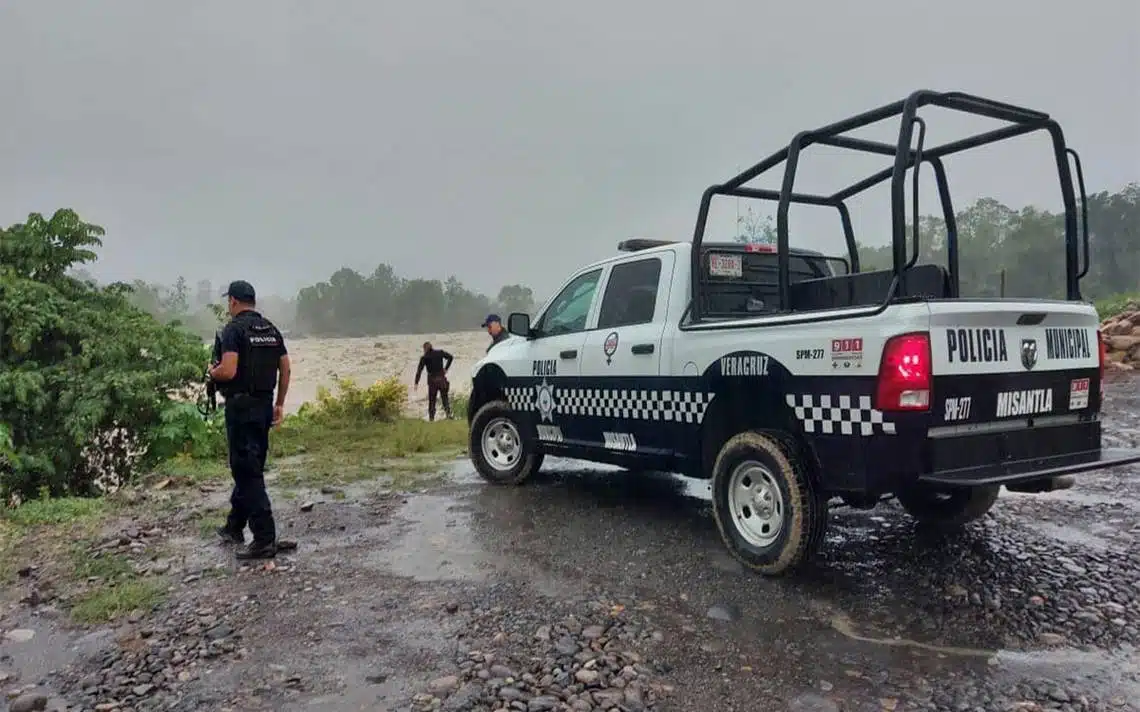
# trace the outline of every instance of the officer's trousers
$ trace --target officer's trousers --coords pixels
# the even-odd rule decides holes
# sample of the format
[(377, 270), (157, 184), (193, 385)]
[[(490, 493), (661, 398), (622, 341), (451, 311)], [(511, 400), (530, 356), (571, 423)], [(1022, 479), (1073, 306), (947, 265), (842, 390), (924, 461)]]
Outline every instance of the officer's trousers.
[(276, 540), (275, 526), (264, 478), (264, 469), (268, 446), (268, 437), (273, 415), (272, 400), (246, 395), (239, 395), (226, 400), (225, 421), (229, 453), (229, 462), (234, 484), (230, 500), (231, 509), (225, 526), (234, 533), (242, 532), (248, 523), (255, 544), (273, 544)]

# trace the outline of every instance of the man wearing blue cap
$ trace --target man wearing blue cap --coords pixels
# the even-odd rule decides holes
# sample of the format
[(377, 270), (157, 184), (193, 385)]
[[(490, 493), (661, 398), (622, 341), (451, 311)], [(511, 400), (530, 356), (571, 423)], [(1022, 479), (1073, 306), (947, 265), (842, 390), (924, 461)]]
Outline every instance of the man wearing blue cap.
[(482, 327), (486, 329), (493, 340), (486, 350), (488, 353), (495, 345), (508, 338), (509, 334), (504, 328), (498, 314), (489, 314), (483, 322)]
[(254, 541), (236, 552), (239, 559), (273, 559), (278, 549), (275, 525), (265, 484), (264, 473), (270, 428), (281, 421), (290, 378), (290, 361), (283, 337), (277, 327), (255, 310), (256, 299), (254, 288), (246, 281), (239, 280), (230, 283), (226, 293), (231, 321), (224, 327), (215, 346), (215, 364), (210, 370), (210, 377), (225, 398), (225, 420), (230, 466), (234, 484), (230, 500), (231, 508), (225, 524), (217, 533), (226, 541), (244, 545), (244, 529), (248, 524)]

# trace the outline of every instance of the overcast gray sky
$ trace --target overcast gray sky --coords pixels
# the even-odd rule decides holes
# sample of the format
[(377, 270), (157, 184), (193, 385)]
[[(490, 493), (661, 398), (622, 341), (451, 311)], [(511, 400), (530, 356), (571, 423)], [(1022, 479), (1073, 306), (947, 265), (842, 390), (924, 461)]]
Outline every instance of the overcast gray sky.
[[(1070, 142), (1082, 152), (1090, 190), (1115, 189), (1140, 177), (1140, 7), (1136, 0), (1001, 0), (818, 2), (713, 1), (706, 4), (643, 0), (561, 3), (539, 0), (385, 2), (209, 1), (196, 2), (0, 0), (0, 224), (22, 221), (28, 212), (71, 207), (108, 230), (98, 277), (158, 281), (248, 278), (264, 291), (289, 295), (344, 265), (366, 272), (385, 261), (407, 276), (458, 277), (481, 291), (523, 281), (543, 295), (575, 265), (611, 254), (617, 241), (634, 235), (689, 239), (701, 190), (784, 145), (793, 134), (896, 99), (917, 88), (969, 91), (1048, 111), (1060, 120)], [(958, 206), (980, 195), (1055, 208), (1060, 197), (1044, 138), (1028, 138), (954, 161), (949, 167)], [(797, 187), (830, 191), (883, 162), (847, 160), (816, 150)], [(793, 244), (836, 250), (838, 222), (795, 213)], [(855, 206), (861, 239), (880, 243), (887, 206), (882, 192)], [(932, 117), (930, 140), (952, 138), (968, 124)], [(718, 227), (731, 228), (731, 205), (718, 213)], [(813, 19), (826, 6), (834, 14)]]

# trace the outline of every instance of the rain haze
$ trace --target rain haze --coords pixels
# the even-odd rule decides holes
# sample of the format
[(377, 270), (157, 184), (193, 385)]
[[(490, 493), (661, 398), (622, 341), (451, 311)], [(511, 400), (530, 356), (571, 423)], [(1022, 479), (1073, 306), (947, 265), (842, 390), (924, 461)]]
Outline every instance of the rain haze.
[[(689, 239), (701, 191), (781, 147), (795, 133), (898, 99), (916, 88), (966, 91), (1049, 111), (1082, 153), (1090, 191), (1113, 190), (1140, 176), (1140, 5), (1131, 0), (1101, 0), (1080, 6), (1049, 1), (918, 3), (900, 0), (818, 4), (737, 2), (693, 3), (349, 2), (48, 3), (17, 0), (0, 5), (0, 95), (5, 100), (0, 135), (0, 216), (6, 224), (66, 206), (108, 230), (96, 277), (153, 281), (248, 278), (263, 291), (288, 297), (345, 265), (367, 273), (383, 261), (403, 275), (443, 279), (451, 274), (489, 294), (505, 283), (523, 282), (545, 297), (573, 266), (611, 254), (617, 241), (633, 236)], [(948, 166), (957, 205), (989, 194), (1016, 208), (1031, 203), (1056, 210), (1060, 196), (1046, 138), (1037, 135), (955, 158)], [(796, 188), (830, 192), (885, 164), (882, 159), (840, 156), (814, 149)], [(792, 244), (837, 252), (842, 244), (837, 220), (794, 209)], [(885, 191), (853, 205), (859, 240), (882, 245), (887, 233)], [(931, 142), (952, 138), (982, 125), (942, 114), (931, 121)], [(731, 234), (734, 205), (718, 212), (712, 229)]]

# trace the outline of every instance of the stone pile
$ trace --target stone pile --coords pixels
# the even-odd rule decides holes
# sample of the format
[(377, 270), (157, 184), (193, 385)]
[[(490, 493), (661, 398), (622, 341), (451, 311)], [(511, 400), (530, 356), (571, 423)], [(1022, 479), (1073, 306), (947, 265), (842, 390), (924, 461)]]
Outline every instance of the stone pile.
[(1101, 331), (1105, 341), (1107, 354), (1106, 369), (1121, 371), (1130, 371), (1140, 368), (1140, 302), (1132, 302), (1120, 313), (1102, 322)]

